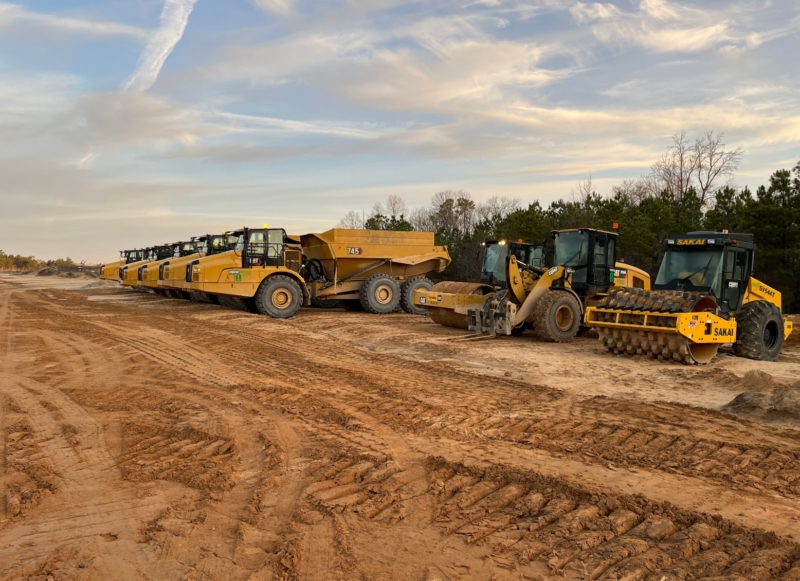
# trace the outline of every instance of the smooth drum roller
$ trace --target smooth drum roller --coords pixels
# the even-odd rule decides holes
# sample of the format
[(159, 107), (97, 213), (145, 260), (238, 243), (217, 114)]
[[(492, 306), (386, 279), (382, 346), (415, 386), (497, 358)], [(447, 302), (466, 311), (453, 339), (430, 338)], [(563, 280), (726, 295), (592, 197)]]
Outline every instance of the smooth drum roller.
[[(493, 293), (494, 289), (487, 285), (479, 283), (471, 283), (446, 281), (435, 284), (429, 292), (444, 295), (456, 295), (454, 300), (458, 301), (458, 295), (465, 296), (482, 296)], [(432, 321), (440, 325), (456, 328), (464, 329), (468, 329), (468, 322), (466, 312), (461, 313), (454, 309), (434, 306), (429, 302), (427, 306), (428, 315)]]

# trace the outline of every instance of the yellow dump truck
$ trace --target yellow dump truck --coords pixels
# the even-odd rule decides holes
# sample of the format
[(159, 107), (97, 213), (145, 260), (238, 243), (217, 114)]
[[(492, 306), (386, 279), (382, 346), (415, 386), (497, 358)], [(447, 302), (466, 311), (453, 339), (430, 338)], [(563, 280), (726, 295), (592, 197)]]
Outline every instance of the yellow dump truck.
[(143, 284), (143, 276), (146, 271), (148, 265), (154, 262), (159, 262), (170, 257), (174, 251), (174, 244), (165, 244), (158, 246), (150, 247), (144, 249), (144, 259), (124, 266), (120, 268), (120, 278), (123, 286), (134, 287), (140, 290), (144, 290), (149, 287)]
[(192, 268), (197, 260), (205, 256), (210, 256), (231, 250), (237, 241), (237, 237), (223, 233), (221, 234), (209, 234), (191, 239), (191, 249), (184, 248), (180, 256), (171, 259), (162, 264), (160, 268), (158, 286), (159, 290), (168, 297), (179, 299), (202, 299), (211, 302), (218, 302), (216, 295), (202, 295), (190, 291), (191, 276)]
[(333, 229), (320, 234), (307, 234), (300, 237), (302, 249), (306, 260), (302, 272), (311, 299), (324, 300), (339, 299), (347, 310), (364, 310), (377, 314), (390, 313), (399, 306), (406, 312), (425, 315), (427, 311), (412, 304), (415, 290), (432, 288), (433, 284), (427, 277), (429, 273), (440, 272), (451, 262), (446, 247), (434, 245), (434, 234), (430, 232), (409, 232)]
[(446, 247), (434, 246), (433, 233), (371, 231), (336, 229), (320, 234), (307, 234), (298, 239), (290, 236), (281, 228), (244, 228), (228, 234), (237, 237), (233, 250), (191, 261), (191, 282), (186, 285), (185, 290), (240, 300), (248, 310), (277, 318), (292, 317), (303, 304), (309, 305), (312, 298), (324, 299), (341, 299), (349, 309), (358, 305), (373, 313), (389, 313), (399, 306), (413, 306), (410, 299), (415, 289), (432, 286), (425, 274), (442, 271), (451, 262)]
[(145, 259), (146, 255), (145, 249), (134, 249), (132, 250), (125, 250), (120, 252), (120, 260), (114, 262), (101, 265), (101, 274), (100, 278), (104, 280), (120, 280), (120, 269), (128, 265)]

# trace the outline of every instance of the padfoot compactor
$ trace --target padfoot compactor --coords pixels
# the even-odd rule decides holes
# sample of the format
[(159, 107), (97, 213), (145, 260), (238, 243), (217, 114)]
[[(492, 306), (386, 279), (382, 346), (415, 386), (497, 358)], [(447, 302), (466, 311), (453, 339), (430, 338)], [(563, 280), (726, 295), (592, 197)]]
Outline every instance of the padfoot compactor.
[(706, 364), (715, 356), (720, 345), (733, 344), (736, 355), (758, 360), (774, 361), (780, 355), (785, 338), (791, 333), (792, 324), (781, 315), (781, 294), (752, 277), (756, 246), (752, 234), (735, 234), (712, 232), (694, 232), (684, 235), (676, 235), (665, 240), (666, 251), (653, 290), (631, 289), (617, 289), (595, 306), (587, 309), (586, 323), (598, 331), (600, 339), (606, 350), (617, 354), (642, 355), (690, 364)]

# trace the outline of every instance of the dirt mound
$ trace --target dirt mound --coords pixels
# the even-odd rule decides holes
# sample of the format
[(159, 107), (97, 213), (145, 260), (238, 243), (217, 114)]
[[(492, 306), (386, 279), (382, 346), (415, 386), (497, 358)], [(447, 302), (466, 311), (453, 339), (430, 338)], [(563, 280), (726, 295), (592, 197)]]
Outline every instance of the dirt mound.
[(708, 381), (717, 386), (723, 387), (732, 391), (740, 391), (744, 390), (748, 392), (771, 393), (788, 386), (768, 373), (760, 370), (749, 370), (741, 377), (728, 370), (710, 369), (711, 370), (697, 372), (686, 376), (683, 383), (688, 384), (694, 384), (700, 381)]
[(785, 420), (796, 421), (800, 420), (800, 382), (796, 382), (792, 386), (780, 389), (772, 394), (747, 391), (740, 394), (722, 408), (722, 411), (743, 415), (762, 420), (785, 421)]
[(787, 339), (784, 346), (796, 347), (800, 346), (800, 315), (789, 315), (788, 319), (793, 323), (794, 327), (793, 331)]
[(26, 273), (24, 274), (28, 276), (52, 276), (64, 278), (99, 278), (99, 269), (75, 266), (62, 267), (56, 266), (51, 266)]

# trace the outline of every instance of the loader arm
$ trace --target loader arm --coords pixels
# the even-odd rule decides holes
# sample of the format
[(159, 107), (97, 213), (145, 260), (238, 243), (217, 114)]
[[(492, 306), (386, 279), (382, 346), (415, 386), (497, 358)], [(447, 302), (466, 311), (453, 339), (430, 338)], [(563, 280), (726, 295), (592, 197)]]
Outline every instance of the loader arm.
[(550, 289), (555, 281), (564, 278), (565, 274), (565, 267), (561, 266), (554, 266), (546, 271), (539, 279), (533, 288), (524, 299), (519, 307), (515, 309), (511, 308), (510, 319), (511, 327), (515, 327), (521, 324), (532, 315), (537, 303)]

